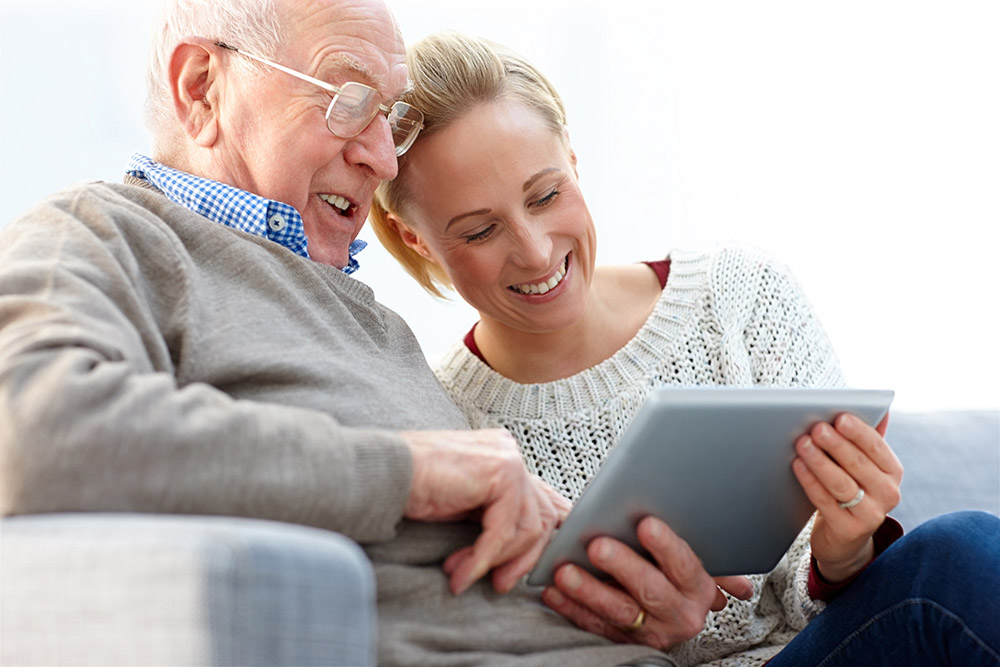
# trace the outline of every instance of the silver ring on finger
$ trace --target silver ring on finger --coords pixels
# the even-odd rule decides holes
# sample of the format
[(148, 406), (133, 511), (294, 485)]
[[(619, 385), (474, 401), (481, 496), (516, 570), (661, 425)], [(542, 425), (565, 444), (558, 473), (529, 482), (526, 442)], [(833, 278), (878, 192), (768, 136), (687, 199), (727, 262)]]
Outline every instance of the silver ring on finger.
[(859, 487), (858, 491), (854, 498), (848, 501), (839, 503), (839, 507), (842, 509), (849, 509), (854, 507), (861, 503), (865, 496), (865, 492), (863, 488)]

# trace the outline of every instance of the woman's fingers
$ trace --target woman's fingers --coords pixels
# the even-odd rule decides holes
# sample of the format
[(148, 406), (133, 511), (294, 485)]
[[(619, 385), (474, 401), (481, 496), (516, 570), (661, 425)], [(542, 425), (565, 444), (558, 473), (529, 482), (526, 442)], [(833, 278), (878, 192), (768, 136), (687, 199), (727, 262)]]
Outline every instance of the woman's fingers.
[(897, 480), (901, 479), (903, 471), (900, 461), (883, 437), (888, 417), (884, 418), (877, 427), (873, 428), (854, 415), (846, 413), (838, 416), (833, 425), (835, 431), (847, 441), (854, 444), (879, 470)]
[(717, 577), (714, 579), (717, 586), (723, 591), (740, 600), (748, 600), (752, 598), (754, 593), (754, 588), (749, 578), (745, 576), (728, 576), (724, 577)]
[[(792, 470), (812, 505), (821, 511), (830, 510), (835, 507), (838, 502), (824, 484), (816, 477), (807, 461), (810, 455), (803, 451), (799, 451), (799, 457), (794, 460), (792, 466)], [(801, 448), (797, 446), (797, 451)], [(804, 445), (807, 447), (812, 445)]]
[(895, 455), (876, 430), (852, 415), (838, 416), (834, 426), (824, 423), (816, 425), (809, 434), (800, 438), (796, 444), (796, 451), (809, 470), (832, 498), (825, 500), (811, 496), (818, 509), (834, 500), (836, 504), (852, 502), (857, 499), (860, 490), (885, 513), (898, 503), (902, 467)]
[(811, 542), (812, 551), (822, 573), (832, 581), (846, 579), (867, 563), (873, 552), (872, 534), (884, 523), (887, 514), (899, 501), (902, 466), (882, 436), (885, 429), (885, 419), (875, 429), (853, 415), (844, 414), (837, 417), (832, 424), (819, 423), (794, 444), (798, 457), (793, 463), (793, 470), (806, 494), (819, 512), (813, 527)]

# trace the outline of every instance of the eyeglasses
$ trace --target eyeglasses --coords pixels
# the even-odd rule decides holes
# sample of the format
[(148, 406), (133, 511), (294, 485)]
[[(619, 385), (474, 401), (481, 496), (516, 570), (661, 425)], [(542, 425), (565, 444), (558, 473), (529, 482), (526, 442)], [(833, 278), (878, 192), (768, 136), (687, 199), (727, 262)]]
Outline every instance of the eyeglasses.
[(334, 95), (325, 114), (328, 130), (339, 138), (350, 139), (362, 133), (379, 112), (385, 113), (391, 129), (396, 156), (404, 154), (412, 145), (423, 126), (423, 113), (407, 103), (396, 101), (390, 107), (381, 103), (381, 94), (375, 88), (356, 82), (347, 82), (338, 87), (287, 67), (260, 56), (249, 53), (224, 43), (216, 42), (217, 46), (224, 48), (316, 85)]

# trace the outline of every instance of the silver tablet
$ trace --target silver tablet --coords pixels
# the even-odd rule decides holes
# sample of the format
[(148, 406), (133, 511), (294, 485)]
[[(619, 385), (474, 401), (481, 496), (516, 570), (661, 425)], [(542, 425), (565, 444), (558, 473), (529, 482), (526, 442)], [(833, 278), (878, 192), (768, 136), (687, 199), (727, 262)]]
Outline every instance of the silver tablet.
[(851, 412), (874, 426), (886, 415), (894, 394), (889, 390), (746, 388), (660, 388), (653, 391), (552, 539), (527, 581), (532, 585), (550, 585), (556, 567), (572, 561), (601, 577), (605, 576), (590, 565), (584, 548), (595, 537), (609, 534), (643, 553), (634, 532), (639, 521), (649, 514), (662, 519), (689, 544), (711, 576), (763, 573), (773, 569), (815, 511), (791, 470), (795, 440), (819, 421), (832, 421), (839, 413)]

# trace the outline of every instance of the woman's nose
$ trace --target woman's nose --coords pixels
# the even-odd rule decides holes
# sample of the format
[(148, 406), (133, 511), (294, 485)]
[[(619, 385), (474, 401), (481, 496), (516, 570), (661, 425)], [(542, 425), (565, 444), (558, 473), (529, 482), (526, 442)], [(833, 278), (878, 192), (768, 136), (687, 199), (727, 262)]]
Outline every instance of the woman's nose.
[(514, 246), (512, 254), (513, 261), (522, 268), (529, 269), (547, 269), (551, 261), (552, 242), (548, 233), (537, 224), (519, 221), (512, 226), (512, 235), (514, 239)]

